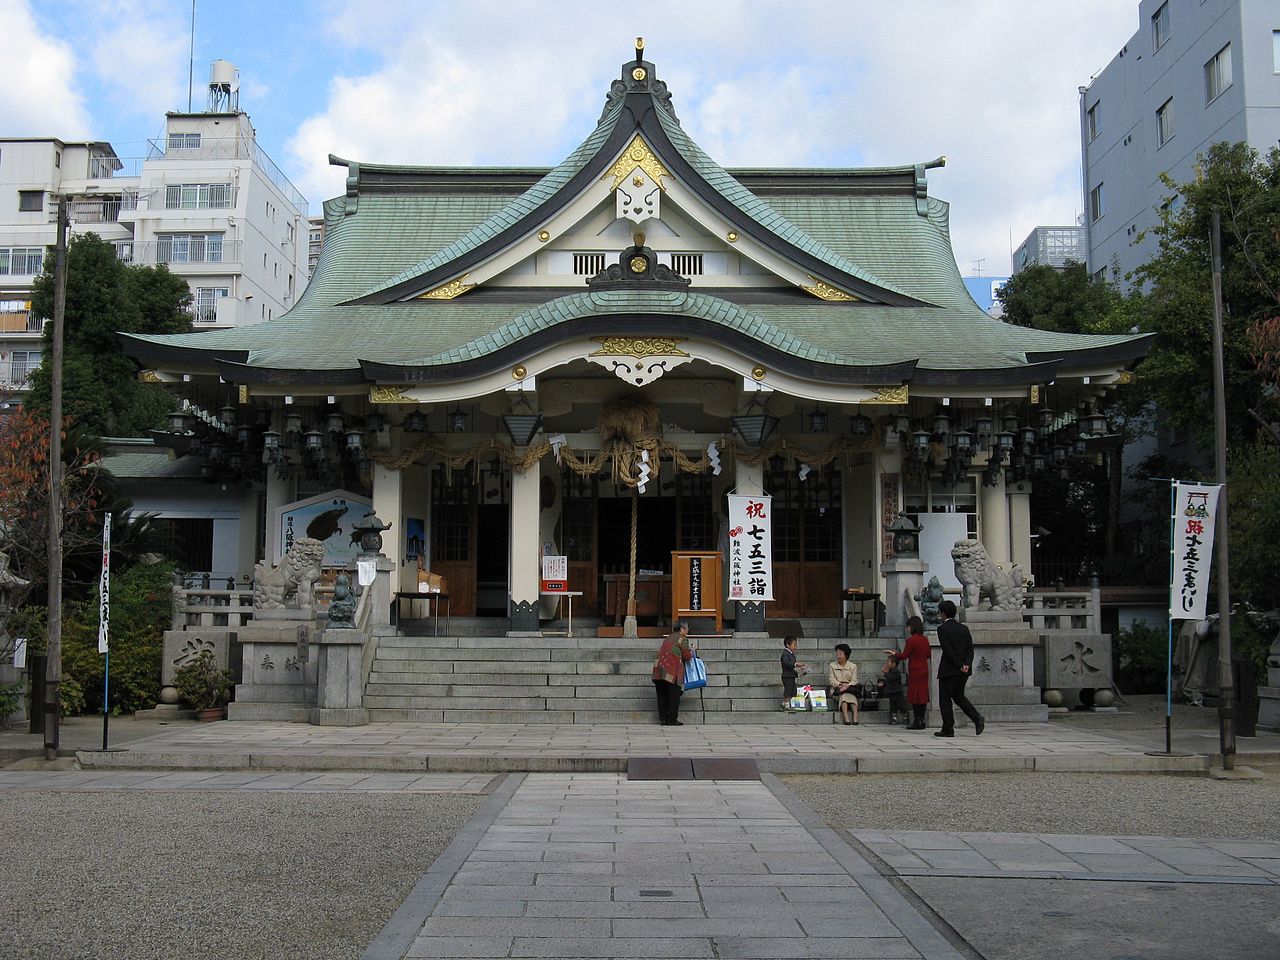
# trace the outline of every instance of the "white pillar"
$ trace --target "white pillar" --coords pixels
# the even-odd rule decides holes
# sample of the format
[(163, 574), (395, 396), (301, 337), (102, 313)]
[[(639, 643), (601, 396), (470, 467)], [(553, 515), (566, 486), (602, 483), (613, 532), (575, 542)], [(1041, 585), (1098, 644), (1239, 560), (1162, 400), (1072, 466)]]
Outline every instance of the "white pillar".
[(510, 606), (511, 628), (513, 633), (536, 632), (539, 628), (539, 595), (540, 579), (539, 556), (539, 514), (541, 469), (536, 462), (524, 471), (513, 467), (512, 478), (510, 520)]
[(999, 564), (1008, 564), (1010, 560), (1009, 509), (1003, 470), (997, 474), (998, 480), (995, 487), (983, 485), (979, 478), (979, 506), (980, 538), (985, 547), (991, 562)]
[(1011, 547), (1011, 560), (1022, 567), (1022, 575), (1029, 578), (1032, 574), (1032, 562), (1030, 506), (1031, 484), (1017, 483), (1009, 491), (1009, 531)]
[(294, 499), (294, 478), (281, 479), (273, 467), (268, 466), (266, 485), (266, 521), (267, 529), (265, 541), (267, 554), (266, 559), (272, 563), (277, 562), (282, 554), (282, 546), (280, 540), (280, 531), (276, 511)]
[(405, 537), (402, 489), (403, 485), (402, 471), (389, 468), (375, 461), (372, 465), (372, 510), (385, 523), (391, 524), (391, 528), (383, 534), (383, 553), (396, 564), (391, 576), (391, 584), (398, 585), (401, 581), (400, 569), (404, 561), (404, 549)]

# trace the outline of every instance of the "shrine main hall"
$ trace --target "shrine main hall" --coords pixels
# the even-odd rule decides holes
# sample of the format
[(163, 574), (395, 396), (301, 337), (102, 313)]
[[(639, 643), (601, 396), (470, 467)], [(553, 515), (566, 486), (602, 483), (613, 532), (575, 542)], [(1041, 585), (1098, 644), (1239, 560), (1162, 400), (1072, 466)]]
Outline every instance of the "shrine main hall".
[(279, 559), (281, 511), (308, 500), (367, 502), (391, 528), (383, 537), (401, 589), (414, 590), (423, 569), (446, 578), (453, 616), (493, 617), (511, 632), (537, 631), (557, 602), (540, 596), (541, 556), (566, 556), (576, 616), (616, 618), (619, 586), (634, 571), (670, 575), (673, 550), (723, 551), (727, 540), (726, 494), (771, 495), (773, 601), (729, 603), (725, 615), (741, 631), (761, 631), (766, 619), (835, 617), (847, 587), (879, 592), (893, 547), (890, 525), (903, 513), (921, 523), (920, 555), (945, 585), (955, 584), (948, 552), (957, 538), (980, 538), (994, 562), (1030, 565), (1029, 495), (1036, 476), (1091, 456), (1107, 428), (1095, 405), (1145, 355), (1146, 337), (1072, 335), (1013, 326), (984, 314), (967, 293), (950, 248), (948, 204), (930, 195), (927, 172), (944, 161), (862, 169), (722, 168), (682, 127), (671, 92), (640, 45), (607, 91), (599, 121), (556, 168), (403, 166), (330, 158), (347, 171), (345, 193), (326, 202), (321, 262), (294, 308), (274, 320), (247, 327), (163, 336), (124, 335), (125, 350), (199, 418), (176, 416), (170, 443), (180, 453), (200, 459), (205, 477), (247, 483), (259, 507), (239, 524), (239, 557)]

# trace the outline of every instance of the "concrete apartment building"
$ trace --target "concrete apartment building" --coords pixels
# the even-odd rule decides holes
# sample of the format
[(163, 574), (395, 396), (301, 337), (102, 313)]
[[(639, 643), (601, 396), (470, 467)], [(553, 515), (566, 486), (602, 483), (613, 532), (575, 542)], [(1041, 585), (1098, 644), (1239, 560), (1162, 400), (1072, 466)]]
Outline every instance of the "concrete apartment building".
[(1046, 265), (1061, 270), (1069, 261), (1086, 262), (1087, 253), (1085, 235), (1085, 230), (1081, 225), (1066, 226), (1036, 226), (1014, 252), (1011, 258), (1011, 277), (1032, 265)]
[(0, 138), (0, 393), (20, 393), (31, 370), (39, 365), (42, 320), (30, 314), (31, 289), (55, 240), (57, 197), (68, 197), (71, 235), (92, 232), (114, 243), (120, 260), (140, 264), (166, 264), (191, 285), (193, 323), (198, 327), (238, 327), (270, 320), (291, 308), (308, 279), (309, 220), (307, 202), (257, 143), (249, 116), (239, 108), (238, 71), (223, 61), (213, 62), (205, 112), (166, 114), (165, 132), (144, 158), (119, 158), (109, 142), (64, 142), (55, 138)]
[(1161, 205), (1170, 201), (1159, 174), (1168, 173), (1176, 182), (1193, 179), (1196, 156), (1216, 141), (1245, 141), (1264, 152), (1280, 141), (1280, 4), (1275, 0), (1140, 0), (1138, 30), (1087, 87), (1080, 87), (1080, 106), (1084, 207), (1089, 269), (1096, 275), (1118, 282), (1157, 251), (1156, 240), (1150, 233), (1140, 241), (1140, 235), (1157, 224)]

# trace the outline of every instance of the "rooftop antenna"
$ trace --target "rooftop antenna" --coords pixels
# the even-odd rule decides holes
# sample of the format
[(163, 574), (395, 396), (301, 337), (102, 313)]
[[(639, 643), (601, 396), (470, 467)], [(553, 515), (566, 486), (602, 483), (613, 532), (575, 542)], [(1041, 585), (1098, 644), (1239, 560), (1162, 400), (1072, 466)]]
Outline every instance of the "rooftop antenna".
[(978, 258), (972, 261), (972, 276), (976, 277), (980, 277), (984, 276), (983, 269), (985, 258)]
[(194, 58), (194, 42), (196, 7), (196, 0), (192, 0), (189, 57), (188, 112), (191, 113), (192, 109)]

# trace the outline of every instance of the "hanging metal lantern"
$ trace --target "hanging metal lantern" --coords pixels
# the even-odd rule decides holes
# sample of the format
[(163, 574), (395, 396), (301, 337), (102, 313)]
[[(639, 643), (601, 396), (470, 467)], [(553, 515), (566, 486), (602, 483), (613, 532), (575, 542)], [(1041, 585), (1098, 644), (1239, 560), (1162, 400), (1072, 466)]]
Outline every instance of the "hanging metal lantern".
[(247, 424), (242, 424), (237, 428), (236, 435), (237, 441), (243, 445), (247, 445), (252, 441), (253, 437), (254, 428)]
[(945, 411), (940, 409), (936, 412), (931, 421), (931, 427), (933, 433), (945, 436), (949, 433), (951, 424), (951, 418)]
[(952, 435), (952, 447), (959, 456), (967, 458), (972, 456), (974, 448), (974, 435), (968, 431), (960, 430)]
[(1017, 434), (1020, 426), (1018, 417), (1010, 410), (1006, 410), (1001, 416), (1001, 427), (1003, 432), (1007, 432), (1013, 434)]
[(344, 421), (340, 410), (335, 408), (327, 415), (326, 422), (326, 428), (329, 433), (334, 434), (342, 434), (344, 431)]
[(223, 445), (220, 441), (215, 441), (209, 444), (207, 457), (210, 463), (218, 464), (223, 462), (225, 455), (225, 449)]
[(1093, 436), (1102, 436), (1107, 434), (1108, 430), (1108, 422), (1106, 417), (1096, 412), (1094, 412), (1083, 418), (1081, 423), (1083, 431)]
[(1045, 470), (1047, 463), (1047, 458), (1043, 452), (1037, 451), (1031, 455), (1031, 468), (1033, 473), (1040, 474)]
[(272, 430), (268, 430), (263, 433), (263, 445), (265, 450), (273, 451), (279, 449), (280, 446), (281, 436), (279, 432)]
[(1002, 453), (1006, 454), (1013, 449), (1017, 439), (1016, 435), (1014, 431), (1005, 430), (995, 436), (995, 448)]
[(824, 411), (815, 409), (809, 416), (809, 428), (811, 433), (826, 433), (828, 426), (828, 414)]
[(366, 417), (365, 424), (366, 432), (375, 433), (382, 428), (384, 421), (380, 413), (371, 413)]
[(992, 435), (994, 428), (994, 420), (988, 416), (981, 416), (975, 422), (975, 432), (979, 442), (981, 442)]
[(403, 423), (403, 428), (405, 432), (412, 433), (422, 433), (426, 432), (427, 426), (427, 419), (425, 415), (418, 410), (414, 410), (405, 416)]
[(303, 419), (301, 414), (296, 412), (288, 412), (284, 418), (284, 430), (285, 434), (295, 435), (302, 433), (302, 427)]
[(1063, 444), (1055, 444), (1051, 449), (1052, 458), (1055, 465), (1060, 465), (1066, 462), (1069, 450), (1067, 446)]
[(303, 435), (304, 448), (310, 453), (314, 454), (322, 451), (324, 443), (324, 434), (314, 428)]
[(1036, 429), (1028, 426), (1020, 429), (1020, 439), (1023, 446), (1027, 448), (1033, 447), (1037, 440), (1038, 436)]
[(905, 437), (911, 430), (911, 421), (909, 417), (905, 415), (900, 415), (895, 418), (894, 425), (895, 432), (901, 436)]
[(234, 427), (237, 419), (237, 412), (235, 407), (228, 404), (220, 408), (219, 413), (219, 420), (225, 427)]
[(1037, 422), (1040, 428), (1044, 430), (1051, 429), (1055, 421), (1055, 413), (1051, 408), (1045, 407), (1041, 407), (1037, 414)]
[(185, 433), (187, 430), (188, 419), (187, 414), (181, 411), (175, 411), (167, 415), (167, 427), (169, 432), (174, 433)]
[(931, 434), (927, 431), (922, 429), (915, 431), (911, 434), (914, 448), (919, 452), (924, 452), (928, 450), (931, 440)]
[(467, 432), (468, 426), (468, 417), (460, 408), (456, 408), (449, 412), (447, 418), (448, 432), (455, 433), (463, 433)]
[(870, 418), (862, 414), (857, 414), (850, 418), (850, 432), (852, 436), (863, 437), (871, 435), (874, 429), (874, 423)]
[(345, 432), (345, 436), (346, 448), (351, 451), (359, 451), (363, 449), (364, 442), (363, 431), (356, 427), (352, 427)]
[(1076, 439), (1073, 445), (1073, 454), (1078, 457), (1084, 457), (1088, 455), (1088, 446), (1086, 440), (1082, 437)]

